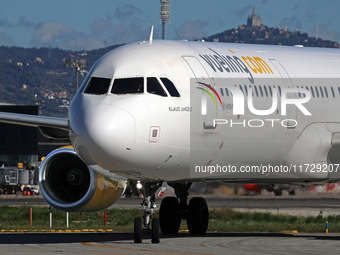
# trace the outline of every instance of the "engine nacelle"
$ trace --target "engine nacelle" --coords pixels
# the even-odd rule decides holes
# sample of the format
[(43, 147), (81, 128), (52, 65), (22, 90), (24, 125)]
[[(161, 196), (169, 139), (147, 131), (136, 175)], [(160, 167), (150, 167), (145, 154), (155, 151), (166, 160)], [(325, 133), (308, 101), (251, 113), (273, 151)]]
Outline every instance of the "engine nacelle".
[(99, 172), (88, 166), (81, 159), (72, 148), (61, 148), (50, 153), (43, 161), (39, 169), (39, 184), (41, 192), (45, 200), (52, 206), (60, 210), (70, 212), (90, 212), (102, 210), (110, 206), (120, 198), (125, 190), (126, 186), (126, 179), (117, 176), (109, 172), (103, 171)]

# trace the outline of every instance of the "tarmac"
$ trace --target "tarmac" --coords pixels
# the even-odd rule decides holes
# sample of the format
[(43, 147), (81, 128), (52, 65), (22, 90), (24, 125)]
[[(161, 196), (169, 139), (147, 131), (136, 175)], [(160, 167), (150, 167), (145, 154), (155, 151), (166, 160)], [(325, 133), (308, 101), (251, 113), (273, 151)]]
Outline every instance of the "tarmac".
[(186, 233), (179, 234), (175, 236), (167, 236), (161, 235), (161, 244), (152, 244), (149, 236), (146, 235), (143, 243), (139, 244), (132, 243), (132, 233), (2, 233), (0, 236), (0, 250), (1, 254), (11, 254), (9, 255), (24, 254), (29, 255), (58, 253), (67, 254), (180, 254), (250, 254), (254, 255), (271, 254), (334, 254), (338, 252), (340, 248), (340, 234), (294, 234), (260, 233), (207, 233), (204, 237), (200, 236), (192, 236)]

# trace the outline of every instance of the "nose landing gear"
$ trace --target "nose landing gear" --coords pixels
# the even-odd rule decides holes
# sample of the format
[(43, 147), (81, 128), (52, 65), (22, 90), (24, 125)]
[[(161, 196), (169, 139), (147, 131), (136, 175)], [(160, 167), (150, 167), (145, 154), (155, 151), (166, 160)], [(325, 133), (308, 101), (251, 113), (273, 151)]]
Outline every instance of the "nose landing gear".
[(151, 233), (151, 239), (152, 243), (160, 243), (159, 236), (159, 218), (152, 218), (155, 212), (156, 205), (155, 202), (155, 194), (157, 190), (158, 190), (162, 183), (146, 183), (142, 185), (141, 191), (144, 198), (142, 204), (141, 202), (140, 208), (144, 211), (143, 218), (143, 224), (142, 222), (142, 218), (140, 217), (135, 218), (134, 223), (134, 243), (142, 243), (143, 236), (143, 232)]
[(143, 218), (144, 226), (143, 226), (141, 217), (135, 218), (134, 225), (134, 243), (141, 243), (142, 241), (143, 232), (151, 233), (151, 239), (152, 243), (160, 243), (159, 234), (159, 230), (160, 228), (163, 234), (177, 234), (180, 227), (181, 220), (186, 220), (188, 227), (190, 233), (194, 235), (204, 235), (207, 231), (209, 219), (209, 213), (207, 204), (205, 199), (201, 197), (195, 197), (191, 198), (189, 203), (187, 203), (188, 199), (188, 191), (192, 183), (169, 183), (170, 186), (174, 188), (177, 197), (165, 197), (162, 201), (159, 213), (160, 219), (156, 218), (150, 218), (153, 216), (156, 207), (155, 202), (155, 194), (162, 183), (144, 183), (141, 189), (144, 199), (141, 205), (141, 208), (144, 212)]

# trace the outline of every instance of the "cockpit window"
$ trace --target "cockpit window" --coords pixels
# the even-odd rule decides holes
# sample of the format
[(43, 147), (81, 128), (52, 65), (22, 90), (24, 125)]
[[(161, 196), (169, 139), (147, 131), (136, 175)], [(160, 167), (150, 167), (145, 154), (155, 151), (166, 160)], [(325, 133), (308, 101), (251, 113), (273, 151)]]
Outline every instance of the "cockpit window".
[(110, 85), (111, 79), (106, 78), (92, 77), (91, 78), (84, 92), (85, 94), (89, 94), (102, 95), (107, 93)]
[(180, 97), (180, 95), (173, 83), (167, 78), (160, 78), (163, 83), (171, 96), (174, 97)]
[(116, 78), (114, 81), (113, 86), (111, 90), (111, 93), (116, 94), (124, 94), (139, 93), (143, 93), (144, 91), (144, 78), (142, 77), (138, 77), (136, 78)]
[(147, 91), (148, 93), (157, 95), (165, 97), (167, 96), (166, 92), (164, 90), (156, 77), (148, 77), (147, 80)]

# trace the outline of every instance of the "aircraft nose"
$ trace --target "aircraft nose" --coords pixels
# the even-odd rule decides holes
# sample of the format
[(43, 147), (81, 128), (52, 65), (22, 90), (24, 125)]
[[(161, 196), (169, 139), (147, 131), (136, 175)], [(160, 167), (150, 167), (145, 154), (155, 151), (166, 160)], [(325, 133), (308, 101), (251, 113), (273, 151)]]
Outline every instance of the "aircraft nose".
[[(135, 121), (133, 116), (127, 111), (117, 106), (111, 105), (91, 105), (81, 110), (81, 112), (75, 119), (75, 125), (79, 131), (78, 134), (78, 139), (76, 139), (74, 144), (75, 148), (82, 158), (89, 164), (93, 163), (100, 164), (100, 162), (107, 162), (108, 159), (116, 160), (125, 156), (125, 153), (133, 148), (135, 140)], [(88, 159), (89, 155), (92, 157)]]
[(90, 136), (94, 138), (93, 140), (101, 141), (101, 143), (106, 143), (110, 148), (112, 145), (112, 143), (119, 144), (125, 149), (128, 148), (132, 149), (135, 139), (135, 121), (132, 115), (128, 112), (120, 107), (108, 105), (108, 106), (97, 107), (95, 111), (92, 116), (92, 120), (88, 122)]

